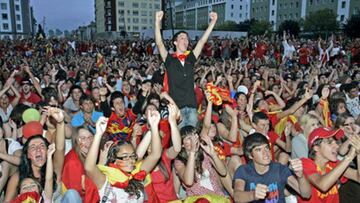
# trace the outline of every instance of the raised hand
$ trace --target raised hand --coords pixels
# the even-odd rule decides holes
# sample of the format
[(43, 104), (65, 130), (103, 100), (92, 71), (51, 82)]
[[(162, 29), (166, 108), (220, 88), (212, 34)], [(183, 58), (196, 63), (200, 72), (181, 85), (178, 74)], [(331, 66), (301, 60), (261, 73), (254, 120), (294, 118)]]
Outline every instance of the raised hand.
[(169, 116), (169, 121), (177, 122), (176, 121), (176, 119), (178, 115), (179, 110), (177, 106), (174, 104), (170, 103), (166, 106), (168, 106)]
[(191, 146), (189, 152), (193, 152), (194, 153), (198, 151), (199, 147), (199, 137), (197, 136), (191, 136), (190, 138), (191, 142)]
[(160, 21), (161, 23), (164, 13), (163, 11), (157, 11), (155, 15), (155, 22), (159, 23)]
[(216, 22), (218, 17), (216, 12), (210, 12), (209, 16), (211, 20), (211, 22), (215, 22), (214, 23)]
[(238, 112), (237, 110), (232, 108), (231, 106), (227, 105), (225, 105), (225, 111), (231, 116), (237, 116)]
[(108, 118), (102, 116), (97, 120), (96, 125), (96, 134), (98, 134), (103, 135), (106, 130), (108, 119)]
[(209, 155), (211, 156), (216, 155), (216, 152), (214, 150), (213, 144), (211, 140), (208, 136), (205, 136), (201, 138), (203, 142), (204, 140), (205, 144), (201, 143), (200, 144), (201, 148)]
[(261, 184), (257, 184), (255, 190), (255, 200), (258, 200), (265, 199), (265, 198), (267, 194), (266, 194), (268, 191), (268, 187), (265, 185)]
[(302, 161), (299, 159), (291, 159), (290, 162), (290, 169), (293, 170), (293, 171), (298, 178), (302, 178), (303, 176), (303, 168)]
[(160, 123), (160, 113), (158, 111), (154, 110), (155, 111), (148, 111), (147, 113), (147, 117), (148, 123), (149, 123), (151, 127), (158, 127), (159, 121)]
[(48, 158), (52, 157), (52, 156), (54, 153), (56, 149), (55, 147), (55, 143), (52, 143), (52, 144), (48, 146), (47, 156)]
[(360, 139), (359, 135), (354, 135), (350, 137), (349, 136), (350, 144), (355, 150), (357, 154), (360, 154)]
[(313, 95), (313, 91), (307, 88), (305, 93), (305, 97), (307, 100), (311, 99)]
[(57, 123), (60, 123), (64, 121), (64, 115), (63, 110), (60, 109), (55, 107), (44, 107), (48, 110), (48, 114), (55, 119)]

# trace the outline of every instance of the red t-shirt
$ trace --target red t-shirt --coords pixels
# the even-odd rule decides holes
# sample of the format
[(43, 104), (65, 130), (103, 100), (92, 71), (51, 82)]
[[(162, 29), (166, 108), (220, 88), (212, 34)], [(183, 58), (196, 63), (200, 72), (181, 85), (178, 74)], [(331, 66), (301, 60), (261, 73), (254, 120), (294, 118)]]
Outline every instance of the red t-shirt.
[(166, 153), (166, 149), (162, 154), (161, 160), (165, 167), (169, 175), (169, 180), (168, 178), (167, 182), (164, 176), (160, 170), (154, 171), (154, 169), (151, 173), (151, 179), (156, 196), (157, 196), (161, 203), (166, 203), (170, 201), (178, 199), (174, 188), (173, 176), (171, 170), (171, 160), (167, 157)]
[[(298, 203), (339, 203), (339, 199), (338, 184), (336, 183), (325, 193), (323, 193), (315, 188), (312, 184), (311, 186), (312, 192), (311, 198), (308, 200), (303, 199), (299, 197), (298, 198)], [(339, 161), (335, 162), (328, 162), (326, 166), (325, 172), (321, 171), (320, 167), (316, 165), (314, 161), (311, 159), (307, 158), (303, 158), (301, 159), (303, 166), (303, 172), (306, 178), (311, 175), (316, 173), (320, 175), (323, 175), (328, 173), (339, 164)], [(339, 180), (343, 183), (347, 181), (347, 179), (343, 176)]]
[(19, 103), (23, 103), (27, 102), (32, 104), (36, 104), (41, 101), (41, 98), (36, 94), (32, 92), (31, 92), (30, 96), (27, 98), (25, 98), (23, 93), (21, 93), (21, 95)]
[(309, 49), (305, 48), (301, 48), (299, 51), (299, 58), (300, 64), (305, 65), (309, 64), (309, 56), (310, 52)]
[[(77, 155), (74, 149), (73, 149), (65, 156), (64, 165), (64, 166), (62, 174), (62, 183), (66, 190), (73, 189), (77, 191), (80, 195), (84, 203), (85, 202), (90, 203), (94, 203), (99, 202), (100, 198), (98, 192), (98, 190), (96, 186), (89, 177), (86, 176), (85, 173), (84, 167)], [(82, 189), (82, 178), (83, 174), (85, 177), (85, 190)]]

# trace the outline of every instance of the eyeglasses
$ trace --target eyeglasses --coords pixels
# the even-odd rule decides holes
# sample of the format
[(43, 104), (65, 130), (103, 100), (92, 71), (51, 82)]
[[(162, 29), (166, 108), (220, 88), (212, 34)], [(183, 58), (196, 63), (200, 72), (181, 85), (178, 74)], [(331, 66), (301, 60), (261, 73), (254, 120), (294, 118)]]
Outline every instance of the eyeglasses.
[(131, 159), (132, 160), (137, 160), (137, 158), (138, 158), (136, 154), (132, 154), (128, 156), (118, 156), (120, 157), (116, 156), (116, 159), (122, 160), (123, 161)]
[(40, 150), (45, 150), (47, 148), (46, 145), (42, 144), (40, 145), (36, 145), (38, 146), (33, 145), (29, 147), (29, 151), (32, 152), (34, 152)]
[(343, 127), (344, 126), (351, 126), (355, 124), (356, 123), (352, 122), (350, 123), (344, 123)]

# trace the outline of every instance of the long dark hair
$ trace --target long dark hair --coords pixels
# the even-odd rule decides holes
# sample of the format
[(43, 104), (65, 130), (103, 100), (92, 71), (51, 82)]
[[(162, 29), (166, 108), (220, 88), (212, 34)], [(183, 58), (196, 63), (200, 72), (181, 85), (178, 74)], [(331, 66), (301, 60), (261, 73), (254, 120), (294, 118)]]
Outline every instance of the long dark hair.
[[(36, 178), (32, 169), (31, 165), (31, 161), (27, 156), (29, 147), (29, 143), (33, 140), (37, 139), (41, 139), (48, 149), (49, 143), (46, 138), (42, 137), (42, 135), (36, 135), (34, 136), (29, 138), (25, 143), (23, 147), (23, 152), (20, 158), (21, 158), (19, 168), (19, 183), (23, 181), (23, 179), (27, 178), (31, 178), (38, 181), (40, 184), (41, 188), (45, 187), (46, 162), (41, 168), (40, 171), (40, 178)], [(54, 192), (56, 189), (56, 175), (57, 174), (53, 173), (53, 184)], [(17, 186), (20, 187), (20, 185)]]
[[(129, 182), (128, 186), (123, 190), (128, 193), (130, 196), (135, 195), (138, 197), (136, 198), (140, 198), (141, 194), (141, 191), (144, 191), (144, 187), (142, 181), (131, 179)], [(107, 162), (106, 165), (109, 165), (109, 163), (114, 163), (116, 160), (117, 153), (119, 152), (121, 147), (127, 145), (133, 146), (128, 142), (124, 141), (120, 141), (115, 144), (113, 144), (109, 150), (107, 158)]]
[[(195, 169), (197, 173), (202, 174), (203, 172), (202, 163), (204, 159), (204, 155), (201, 147), (200, 146), (195, 156)], [(183, 140), (187, 135), (197, 131), (197, 129), (195, 127), (191, 126), (185, 126), (180, 129), (180, 133)], [(176, 159), (180, 161), (184, 164), (187, 165), (188, 155), (185, 148), (183, 146), (182, 148)], [(195, 181), (197, 181), (196, 178)]]

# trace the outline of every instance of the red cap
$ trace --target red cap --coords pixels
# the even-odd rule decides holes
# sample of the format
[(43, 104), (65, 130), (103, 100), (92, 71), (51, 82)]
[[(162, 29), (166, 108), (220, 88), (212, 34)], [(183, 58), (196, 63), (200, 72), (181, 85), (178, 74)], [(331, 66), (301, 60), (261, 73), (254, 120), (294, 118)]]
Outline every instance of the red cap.
[(38, 135), (42, 135), (43, 133), (43, 127), (40, 122), (36, 121), (30, 121), (24, 125), (22, 129), (23, 135), (24, 138), (28, 139), (33, 136)]
[(308, 145), (309, 149), (310, 149), (315, 141), (320, 138), (329, 138), (334, 136), (338, 138), (341, 133), (344, 133), (339, 130), (341, 129), (335, 130), (333, 130), (329, 128), (324, 127), (321, 127), (317, 128), (311, 132), (308, 138)]

